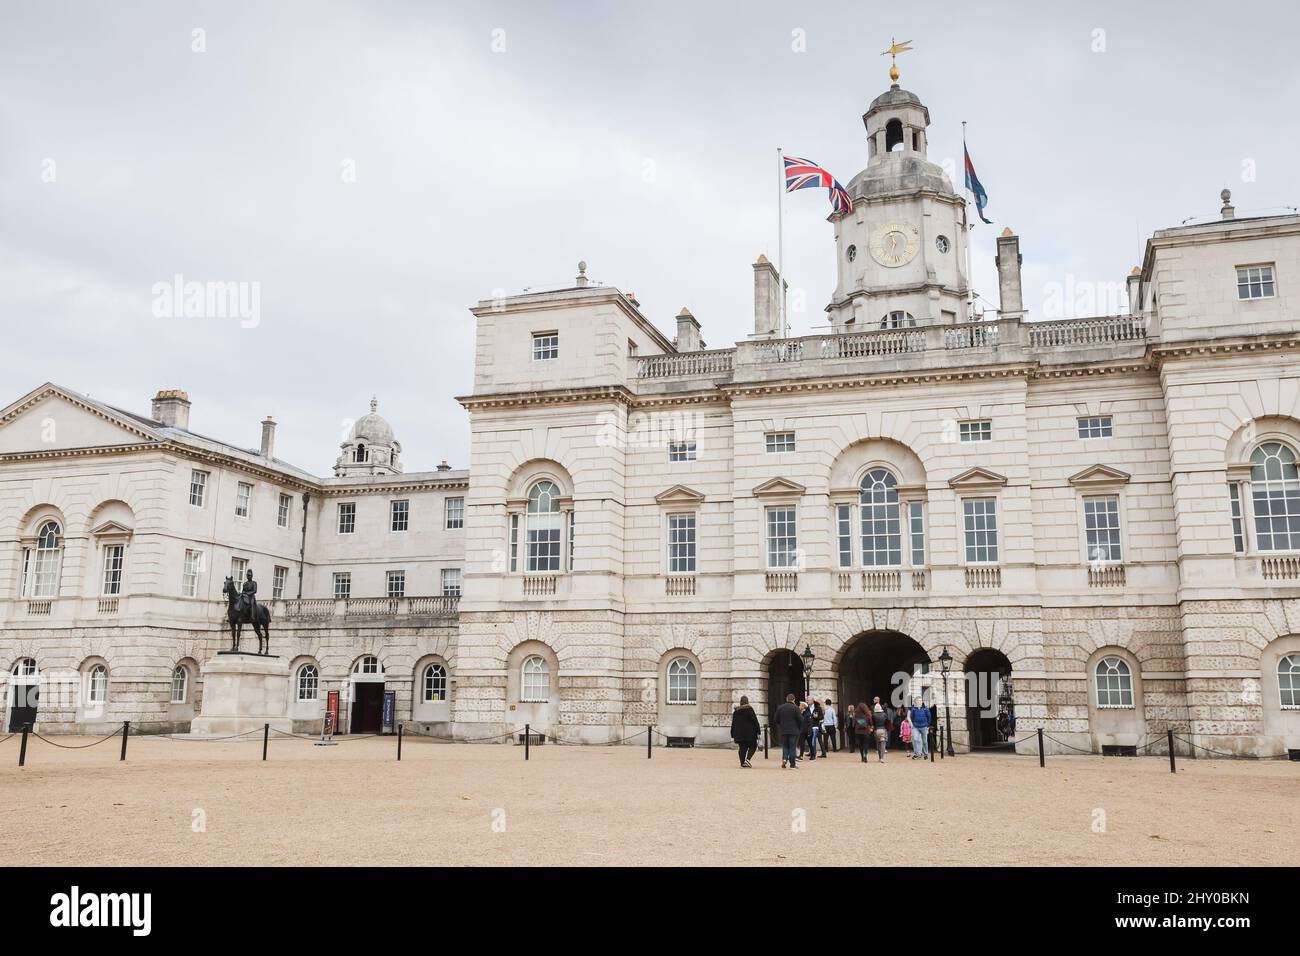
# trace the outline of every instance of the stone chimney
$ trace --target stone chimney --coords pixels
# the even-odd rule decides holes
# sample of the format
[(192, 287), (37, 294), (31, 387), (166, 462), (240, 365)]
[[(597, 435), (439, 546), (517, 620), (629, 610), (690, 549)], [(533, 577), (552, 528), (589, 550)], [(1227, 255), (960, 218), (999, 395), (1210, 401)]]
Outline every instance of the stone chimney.
[(1221, 198), (1223, 205), (1221, 209), (1221, 219), (1228, 220), (1235, 218), (1235, 208), (1231, 203), (1231, 191), (1225, 188), (1221, 192)]
[(436, 467), (437, 472), (443, 472), (451, 470), (451, 466), (449, 464), (446, 460), (442, 460)]
[(261, 442), (260, 451), (261, 457), (268, 459), (273, 458), (274, 443), (276, 424), (270, 415), (262, 422)]
[(1129, 309), (1129, 314), (1133, 316), (1142, 315), (1144, 310), (1141, 298), (1142, 285), (1141, 280), (1141, 267), (1135, 265), (1127, 279), (1127, 289)]
[(159, 391), (152, 400), (151, 411), (152, 418), (167, 426), (184, 429), (188, 429), (189, 415), (191, 405), (187, 392), (179, 389), (165, 389)]
[(1022, 257), (1019, 251), (1019, 239), (1009, 228), (1005, 228), (997, 240), (997, 252), (995, 263), (998, 272), (1000, 304), (1000, 318), (1021, 320), (1024, 316), (1021, 277), (1021, 269)]
[(760, 255), (753, 265), (754, 275), (754, 337), (763, 339), (783, 337), (784, 331), (781, 327), (781, 287), (783, 283), (775, 268), (764, 255)]
[(678, 352), (692, 352), (701, 350), (703, 346), (701, 339), (699, 323), (687, 308), (683, 307), (676, 317), (677, 327), (677, 332), (674, 342)]

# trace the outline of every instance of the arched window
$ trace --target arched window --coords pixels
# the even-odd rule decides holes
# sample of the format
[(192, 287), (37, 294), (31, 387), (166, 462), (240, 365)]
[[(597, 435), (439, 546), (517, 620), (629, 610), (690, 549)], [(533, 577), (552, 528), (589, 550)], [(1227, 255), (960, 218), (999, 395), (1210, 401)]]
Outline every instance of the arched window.
[(1120, 657), (1108, 656), (1098, 662), (1095, 673), (1096, 681), (1097, 705), (1101, 708), (1134, 708), (1134, 700), (1132, 676), (1128, 663)]
[(171, 685), (171, 703), (176, 704), (186, 703), (188, 691), (188, 669), (183, 665), (177, 665), (173, 670)]
[(39, 599), (53, 598), (57, 596), (61, 543), (61, 530), (57, 521), (49, 520), (43, 523), (38, 530), (35, 547), (24, 549), (23, 564), (24, 589), (27, 597)]
[(15, 662), (11, 670), (12, 677), (34, 677), (38, 674), (35, 658), (22, 658)]
[(354, 458), (355, 462), (362, 463), (367, 462), (368, 458), (367, 448), (363, 443), (359, 443), (355, 449)]
[(1259, 446), (1251, 456), (1251, 494), (1255, 525), (1256, 548), (1260, 551), (1287, 551), (1300, 550), (1300, 473), (1297, 468), (1296, 453), (1289, 447), (1279, 442), (1268, 442)]
[(915, 319), (910, 313), (900, 310), (895, 310), (888, 313), (883, 317), (880, 324), (880, 329), (895, 329), (915, 327), (916, 323)]
[(526, 520), (526, 572), (556, 572), (560, 571), (561, 528), (560, 491), (553, 481), (543, 480), (536, 483), (529, 489)]
[(435, 663), (427, 666), (424, 671), (423, 678), (423, 701), (428, 702), (439, 702), (447, 700), (447, 672), (443, 666)]
[(314, 701), (318, 699), (319, 675), (317, 667), (312, 664), (304, 664), (297, 670), (296, 687), (296, 700), (301, 701)]
[(86, 678), (86, 702), (92, 704), (101, 704), (106, 703), (108, 678), (106, 665), (96, 664), (89, 671)]
[(1282, 657), (1278, 664), (1277, 672), (1281, 707), (1285, 709), (1300, 709), (1300, 654), (1291, 654)]
[(901, 121), (897, 119), (890, 119), (886, 125), (886, 151), (890, 152), (903, 149), (904, 145), (904, 130)]
[(384, 672), (376, 657), (368, 655), (359, 658), (352, 668), (353, 675), (378, 675)]
[(526, 702), (547, 702), (549, 698), (550, 683), (549, 678), (549, 667), (546, 660), (540, 656), (535, 655), (529, 657), (523, 662), (521, 677), (521, 701)]
[(693, 662), (683, 657), (677, 657), (670, 662), (667, 669), (667, 682), (668, 686), (667, 703), (672, 704), (682, 704), (693, 705), (697, 703), (697, 670)]
[(864, 567), (892, 567), (901, 565), (901, 534), (900, 511), (896, 477), (886, 469), (878, 468), (867, 473), (860, 482), (860, 511), (862, 562)]

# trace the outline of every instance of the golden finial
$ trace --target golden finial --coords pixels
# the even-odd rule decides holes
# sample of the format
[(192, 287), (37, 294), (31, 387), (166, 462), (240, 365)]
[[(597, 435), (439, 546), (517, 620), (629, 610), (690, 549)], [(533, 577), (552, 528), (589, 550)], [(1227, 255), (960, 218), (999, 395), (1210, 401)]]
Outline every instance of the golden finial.
[(913, 49), (910, 45), (911, 41), (898, 42), (891, 37), (891, 47), (884, 51), (881, 55), (891, 55), (891, 67), (889, 73), (892, 83), (896, 86), (900, 75), (896, 63), (896, 58), (897, 54), (910, 51)]

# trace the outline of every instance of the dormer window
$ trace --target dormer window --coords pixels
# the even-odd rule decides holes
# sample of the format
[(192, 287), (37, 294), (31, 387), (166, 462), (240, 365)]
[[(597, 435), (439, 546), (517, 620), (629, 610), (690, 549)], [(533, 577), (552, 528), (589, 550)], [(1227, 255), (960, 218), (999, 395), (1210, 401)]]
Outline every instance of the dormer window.
[(1275, 297), (1275, 287), (1274, 268), (1272, 264), (1261, 264), (1249, 266), (1241, 266), (1236, 268), (1238, 296), (1239, 300), (1246, 300)]

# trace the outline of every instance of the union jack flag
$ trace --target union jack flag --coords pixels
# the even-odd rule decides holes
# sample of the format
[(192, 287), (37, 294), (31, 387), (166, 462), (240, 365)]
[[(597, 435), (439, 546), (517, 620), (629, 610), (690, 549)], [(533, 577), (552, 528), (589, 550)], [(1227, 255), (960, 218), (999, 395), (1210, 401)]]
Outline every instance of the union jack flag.
[(824, 168), (807, 159), (783, 155), (786, 192), (807, 188), (823, 186), (827, 187), (834, 214), (842, 214), (852, 210), (852, 201), (844, 187)]

